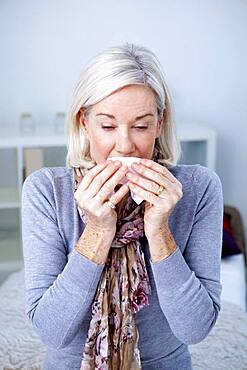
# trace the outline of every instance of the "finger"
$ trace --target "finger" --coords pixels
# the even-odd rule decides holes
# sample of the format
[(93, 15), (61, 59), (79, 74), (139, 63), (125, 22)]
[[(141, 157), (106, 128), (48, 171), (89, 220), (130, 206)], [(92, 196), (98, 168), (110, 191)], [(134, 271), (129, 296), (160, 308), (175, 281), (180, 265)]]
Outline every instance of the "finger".
[(102, 187), (98, 192), (95, 197), (95, 198), (99, 199), (101, 203), (108, 199), (110, 194), (115, 190), (116, 184), (117, 186), (126, 174), (128, 170), (128, 167), (124, 165), (122, 165), (113, 175)]
[(157, 193), (161, 184), (164, 188), (168, 189), (169, 187), (169, 180), (167, 180), (163, 177), (160, 179), (159, 184), (153, 181), (151, 181), (137, 174), (133, 174), (129, 172), (126, 176), (131, 182), (141, 186), (143, 188), (157, 195)]
[(88, 171), (84, 177), (83, 178), (77, 190), (79, 192), (86, 190), (96, 176), (113, 161), (107, 161), (105, 162), (100, 163)]
[(139, 196), (143, 199), (152, 204), (158, 207), (160, 206), (160, 198), (156, 195), (144, 189), (140, 186), (132, 183), (130, 182), (128, 185), (131, 191), (133, 191), (133, 193), (138, 195)]
[[(113, 204), (117, 205), (129, 191), (130, 190), (128, 185), (126, 184), (125, 184), (121, 186), (117, 192), (112, 195), (110, 199), (112, 203), (115, 203)], [(107, 202), (105, 202), (104, 205), (106, 205), (108, 208)]]
[[(133, 169), (138, 173), (136, 174), (140, 174), (144, 177), (141, 177), (139, 181), (145, 180), (145, 177), (148, 179), (149, 179), (153, 182), (157, 183), (158, 186), (161, 185), (167, 188), (170, 188), (171, 183), (168, 178), (160, 173), (159, 173), (154, 170), (147, 167), (143, 165), (138, 164), (138, 166), (133, 166)], [(130, 171), (127, 176), (127, 178), (131, 179), (130, 175)], [(150, 188), (150, 183), (146, 182), (147, 186), (149, 185)], [(139, 177), (141, 176), (136, 175)], [(153, 186), (152, 186), (153, 188), (155, 187)]]
[(120, 161), (116, 161), (115, 163), (113, 162), (111, 163), (98, 174), (93, 180), (87, 190), (87, 195), (90, 199), (91, 198), (95, 197), (103, 186), (116, 171), (120, 168), (122, 164)]
[(156, 162), (152, 160), (144, 158), (141, 158), (139, 162), (140, 164), (152, 169), (167, 177), (172, 183), (175, 183), (176, 181), (176, 179), (168, 169), (164, 166), (163, 166)]

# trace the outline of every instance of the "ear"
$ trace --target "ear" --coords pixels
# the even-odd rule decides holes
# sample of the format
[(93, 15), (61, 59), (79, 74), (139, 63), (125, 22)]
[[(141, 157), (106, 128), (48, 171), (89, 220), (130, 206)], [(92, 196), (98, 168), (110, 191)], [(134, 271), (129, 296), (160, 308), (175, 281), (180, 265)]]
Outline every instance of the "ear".
[(81, 108), (77, 114), (77, 119), (81, 128), (82, 128), (84, 134), (87, 138), (88, 131), (87, 133), (87, 122), (84, 115), (85, 109), (83, 108)]
[(163, 124), (167, 121), (166, 120), (167, 114), (166, 109), (164, 109), (163, 114), (159, 121), (158, 122), (156, 132), (156, 138), (158, 138), (161, 134)]
[(156, 131), (156, 138), (158, 138), (161, 134), (162, 127), (163, 123), (163, 118), (162, 118), (158, 121)]

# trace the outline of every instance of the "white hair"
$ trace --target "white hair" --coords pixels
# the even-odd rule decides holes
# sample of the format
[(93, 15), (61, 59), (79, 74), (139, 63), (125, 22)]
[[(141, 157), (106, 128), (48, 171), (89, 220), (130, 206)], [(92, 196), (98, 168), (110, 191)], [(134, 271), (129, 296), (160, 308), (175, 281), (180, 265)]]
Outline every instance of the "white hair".
[(147, 86), (151, 88), (155, 94), (157, 104), (158, 118), (162, 120), (162, 128), (160, 137), (156, 138), (155, 145), (159, 152), (160, 156), (159, 162), (165, 165), (175, 165), (180, 158), (181, 154), (181, 147), (177, 135), (174, 121), (173, 120), (174, 114), (171, 97), (166, 84), (162, 67), (158, 59), (153, 52), (145, 47), (133, 44), (126, 43), (125, 45), (112, 47), (96, 55), (86, 66), (82, 72), (73, 94), (71, 104), (67, 114), (66, 126), (66, 130), (68, 137), (68, 150), (66, 158), (66, 167), (79, 167), (91, 161), (89, 141), (85, 136), (81, 125), (79, 121), (79, 112), (83, 107), (85, 116), (87, 116), (92, 106), (122, 87), (135, 84)]

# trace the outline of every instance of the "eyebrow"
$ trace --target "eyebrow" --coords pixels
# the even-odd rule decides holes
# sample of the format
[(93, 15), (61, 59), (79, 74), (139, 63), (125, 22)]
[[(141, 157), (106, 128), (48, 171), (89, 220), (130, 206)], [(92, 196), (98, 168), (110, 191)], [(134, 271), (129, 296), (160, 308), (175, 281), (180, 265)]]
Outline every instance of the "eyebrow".
[[(139, 116), (138, 116), (133, 120), (136, 121), (137, 121), (145, 117), (149, 116), (154, 117), (154, 114), (150, 113), (146, 113), (146, 114)], [(102, 116), (100, 115), (106, 116), (112, 119), (116, 120), (115, 116), (111, 115), (112, 114), (103, 113), (99, 113), (95, 115), (98, 116)]]

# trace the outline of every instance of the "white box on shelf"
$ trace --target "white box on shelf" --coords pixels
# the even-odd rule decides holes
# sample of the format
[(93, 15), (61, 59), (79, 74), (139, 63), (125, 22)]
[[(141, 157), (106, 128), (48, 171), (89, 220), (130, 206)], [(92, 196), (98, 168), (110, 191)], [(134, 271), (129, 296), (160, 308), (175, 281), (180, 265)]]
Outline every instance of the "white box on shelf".
[(24, 165), (25, 173), (25, 178), (30, 174), (36, 170), (41, 168), (44, 166), (43, 149), (39, 148), (25, 148), (24, 151), (24, 161), (25, 167)]

